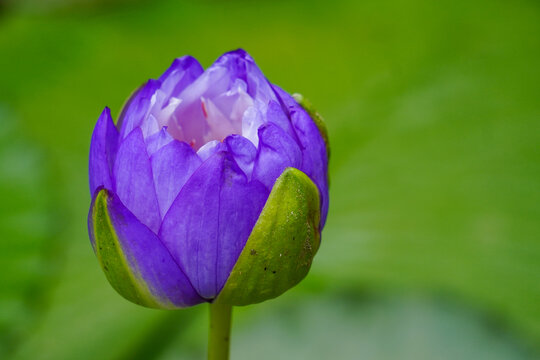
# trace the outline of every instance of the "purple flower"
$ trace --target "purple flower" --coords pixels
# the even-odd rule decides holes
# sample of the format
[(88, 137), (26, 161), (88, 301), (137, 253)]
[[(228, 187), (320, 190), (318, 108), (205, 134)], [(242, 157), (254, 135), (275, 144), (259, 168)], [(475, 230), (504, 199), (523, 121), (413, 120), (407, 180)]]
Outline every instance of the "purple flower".
[(161, 308), (186, 307), (221, 297), (230, 303), (241, 304), (261, 301), (278, 295), (300, 281), (307, 272), (317, 249), (328, 208), (327, 157), (326, 141), (319, 129), (320, 123), (287, 93), (267, 80), (250, 56), (243, 49), (223, 54), (206, 72), (194, 58), (187, 56), (175, 60), (158, 80), (151, 79), (134, 93), (125, 106), (115, 127), (109, 109), (105, 108), (97, 122), (91, 140), (89, 167), (89, 177), (92, 202), (88, 222), (90, 238), (99, 261), (111, 285), (127, 299), (142, 305)]

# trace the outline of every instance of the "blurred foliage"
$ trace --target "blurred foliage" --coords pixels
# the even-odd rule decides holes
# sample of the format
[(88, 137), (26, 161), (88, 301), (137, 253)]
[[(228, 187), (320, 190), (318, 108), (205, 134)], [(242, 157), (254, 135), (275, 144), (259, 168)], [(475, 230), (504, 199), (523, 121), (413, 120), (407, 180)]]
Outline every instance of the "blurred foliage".
[(326, 119), (332, 146), (330, 212), (322, 243), (310, 274), (298, 287), (276, 300), (237, 310), (232, 343), (233, 358), (241, 359), (258, 350), (263, 358), (277, 358), (464, 359), (532, 359), (540, 342), (540, 103), (540, 4), (532, 1), (379, 1), (205, 2), (166, 0), (75, 5), (53, 6), (44, 12), (12, 5), (0, 20), (0, 84), (1, 250), (2, 271), (0, 341), (5, 357), (17, 359), (203, 359), (206, 345), (206, 307), (167, 313), (136, 307), (115, 294), (101, 273), (86, 236), (86, 216), (90, 200), (87, 187), (87, 156), (92, 127), (105, 104), (118, 113), (126, 97), (147, 78), (157, 78), (178, 55), (193, 54), (207, 67), (222, 52), (242, 46), (251, 53), (270, 80), (289, 91), (303, 93)]
[(231, 359), (253, 359), (270, 360), (276, 358), (276, 347), (286, 349), (284, 354), (277, 356), (281, 359), (387, 359), (414, 360), (423, 359), (452, 360), (461, 359), (490, 360), (532, 359), (528, 354), (512, 344), (516, 341), (503, 334), (496, 326), (487, 327), (480, 325), (484, 322), (477, 314), (465, 311), (460, 307), (440, 299), (431, 299), (414, 296), (403, 296), (390, 299), (378, 296), (366, 299), (351, 294), (331, 297), (322, 296), (303, 304), (299, 302), (270, 306), (266, 312), (251, 312), (248, 322), (237, 331), (238, 341), (232, 352)]
[(0, 293), (0, 359), (13, 350), (29, 330), (32, 324), (44, 309), (46, 295), (58, 269), (58, 263), (61, 258), (57, 243), (54, 238), (55, 232), (53, 214), (57, 213), (52, 207), (52, 197), (42, 191), (50, 186), (50, 175), (46, 166), (46, 154), (28, 141), (18, 132), (14, 119), (7, 109), (0, 107), (0, 119), (2, 119), (0, 130), (0, 190), (2, 196), (2, 207), (0, 207), (0, 226), (2, 238), (0, 245), (0, 260), (2, 267), (0, 278), (2, 289)]
[(3, 7), (6, 11), (10, 11), (18, 13), (47, 14), (54, 14), (63, 13), (67, 14), (75, 12), (101, 11), (104, 8), (109, 10), (114, 7), (119, 7), (132, 5), (146, 0), (2, 0), (0, 3), (0, 9)]

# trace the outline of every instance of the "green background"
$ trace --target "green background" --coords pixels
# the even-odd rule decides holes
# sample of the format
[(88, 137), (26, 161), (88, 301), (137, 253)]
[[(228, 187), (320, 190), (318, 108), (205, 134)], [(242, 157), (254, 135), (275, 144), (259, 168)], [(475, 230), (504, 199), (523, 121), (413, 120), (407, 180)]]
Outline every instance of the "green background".
[(537, 359), (540, 355), (540, 22), (540, 3), (525, 0), (431, 1), (412, 0), (356, 1), (159, 1), (21, 0), (4, 2), (0, 10), (0, 359), (205, 359), (206, 350), (207, 306), (169, 312), (146, 309), (129, 303), (115, 293), (102, 274), (87, 237), (86, 220), (89, 203), (87, 160), (91, 130), (104, 105), (117, 115), (126, 97), (146, 79), (158, 77), (176, 57), (191, 53), (206, 67), (224, 51), (242, 47), (249, 51), (270, 80), (291, 92), (302, 92), (327, 120), (332, 149), (330, 211), (320, 248), (308, 277), (297, 287), (277, 299), (262, 304), (235, 309), (231, 359)]

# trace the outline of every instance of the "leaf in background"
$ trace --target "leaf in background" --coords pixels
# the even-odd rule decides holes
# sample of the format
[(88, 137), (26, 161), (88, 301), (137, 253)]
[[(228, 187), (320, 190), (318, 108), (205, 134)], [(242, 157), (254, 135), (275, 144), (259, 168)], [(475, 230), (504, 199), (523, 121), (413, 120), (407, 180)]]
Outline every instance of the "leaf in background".
[(236, 360), (251, 359), (265, 360), (284, 359), (295, 359), (326, 360), (330, 359), (349, 360), (357, 359), (384, 360), (398, 359), (405, 360), (534, 360), (533, 354), (520, 342), (503, 331), (484, 316), (450, 302), (416, 296), (373, 296), (367, 299), (352, 294), (342, 294), (342, 296), (305, 297), (292, 303), (274, 301), (263, 304), (265, 311), (252, 307), (239, 309), (231, 345), (231, 358)]
[(42, 311), (47, 301), (47, 294), (62, 258), (57, 252), (57, 244), (54, 238), (56, 226), (54, 215), (57, 211), (53, 208), (49, 194), (50, 172), (46, 156), (41, 149), (22, 136), (11, 113), (0, 104), (0, 196), (1, 200), (0, 215), (0, 259), (1, 266), (0, 281), (2, 288), (0, 295), (0, 358), (4, 358), (13, 351), (28, 332)]

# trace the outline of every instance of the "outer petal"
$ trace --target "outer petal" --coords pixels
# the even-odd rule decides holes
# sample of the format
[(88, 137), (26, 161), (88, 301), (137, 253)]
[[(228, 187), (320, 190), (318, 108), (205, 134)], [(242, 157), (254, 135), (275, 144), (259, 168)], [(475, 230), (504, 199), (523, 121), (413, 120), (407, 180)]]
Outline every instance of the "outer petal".
[(298, 104), (290, 94), (289, 94), (278, 86), (276, 85), (272, 85), (272, 87), (274, 91), (278, 98), (282, 103), (287, 112), (289, 108), (293, 107), (298, 106)]
[(226, 150), (226, 146), (220, 141), (216, 140), (213, 140), (208, 142), (198, 149), (197, 154), (202, 161), (205, 161), (212, 156), (217, 153)]
[(233, 74), (234, 78), (239, 78), (245, 81), (247, 85), (247, 92), (252, 98), (257, 99), (266, 104), (271, 100), (277, 99), (269, 83), (251, 56), (244, 49), (238, 49), (224, 54), (211, 66), (222, 66), (228, 69), (229, 73)]
[(156, 152), (166, 145), (173, 141), (174, 139), (168, 132), (166, 127), (163, 127), (159, 132), (152, 135), (145, 139), (147, 146), (147, 152), (150, 157)]
[(225, 152), (218, 152), (201, 165), (184, 186), (165, 217), (160, 232), (160, 237), (180, 264), (201, 297), (208, 299), (214, 298), (220, 291), (245, 244), (268, 195), (268, 191), (259, 182), (248, 182), (246, 177), (236, 164), (230, 155)]
[(227, 281), (216, 301), (233, 305), (245, 305), (260, 302), (277, 296), (298, 283), (308, 272), (313, 258), (318, 249), (320, 240), (319, 229), (319, 201), (318, 190), (312, 181), (302, 172), (293, 168), (288, 168), (277, 180), (257, 222), (244, 248)]
[(137, 127), (119, 146), (118, 152), (114, 168), (115, 189), (118, 196), (127, 208), (144, 224), (157, 233), (161, 220), (158, 203), (155, 190), (151, 165), (147, 152), (141, 129)]
[[(124, 106), (118, 122), (121, 138), (127, 137), (135, 127), (141, 126), (145, 129), (144, 134), (151, 135), (157, 131), (151, 131), (161, 125), (162, 112), (169, 103), (172, 97), (177, 96), (184, 88), (192, 83), (203, 71), (199, 63), (193, 57), (184, 57), (175, 60), (166, 72), (157, 80), (151, 79), (137, 90), (129, 99)], [(152, 113), (152, 117), (148, 116)]]
[(320, 191), (321, 199), (321, 230), (325, 223), (329, 205), (328, 184), (328, 159), (326, 149), (326, 145), (316, 125), (303, 109), (296, 108), (291, 111), (291, 120), (296, 131), (301, 145), (303, 162), (301, 169), (314, 181)]
[(329, 160), (331, 156), (331, 151), (330, 147), (328, 131), (324, 120), (321, 115), (317, 112), (311, 103), (299, 93), (292, 94), (292, 96), (297, 103), (306, 111), (314, 122), (318, 129), (326, 145), (326, 148), (328, 159)]
[(325, 223), (329, 205), (328, 184), (328, 161), (327, 144), (320, 130), (313, 119), (310, 116), (291, 96), (275, 85), (274, 88), (282, 100), (288, 111), (302, 151), (302, 167), (300, 169), (306, 173), (315, 183), (320, 191), (321, 205), (321, 230)]
[(190, 56), (183, 56), (183, 57), (175, 59), (171, 65), (159, 79), (162, 84), (160, 89), (169, 97), (173, 96), (177, 97), (183, 89), (189, 85), (198, 77), (203, 73), (203, 69), (196, 59)]
[(239, 135), (230, 135), (225, 139), (224, 143), (226, 144), (228, 152), (234, 157), (235, 161), (249, 179), (251, 179), (254, 163), (257, 154), (257, 150), (253, 143), (244, 137)]
[(120, 138), (124, 139), (137, 127), (141, 126), (142, 122), (147, 118), (152, 106), (151, 101), (152, 98), (161, 85), (159, 81), (151, 79), (137, 90), (133, 94), (128, 100), (124, 106), (119, 118), (117, 126), (120, 130)]
[(289, 118), (289, 112), (285, 109), (276, 101), (271, 101), (268, 105), (266, 115), (266, 119), (267, 123), (272, 123), (278, 126), (294, 139), (298, 140), (297, 136)]
[(168, 210), (173, 201), (177, 196), (184, 184), (200, 165), (202, 162), (192, 148), (184, 142), (173, 140), (151, 156), (151, 162), (154, 182), (160, 210), (161, 218), (163, 218)]
[(89, 162), (89, 172), (90, 192), (92, 195), (99, 186), (103, 186), (108, 189), (113, 189), (112, 177), (111, 176), (114, 159), (116, 155), (118, 138), (118, 133), (114, 124), (110, 113), (110, 109), (106, 107), (99, 118), (94, 129), (91, 140)]
[(108, 280), (115, 289), (128, 300), (144, 306), (158, 308), (172, 308), (192, 306), (204, 301), (197, 294), (187, 278), (160, 240), (149, 228), (144, 225), (125, 207), (114, 193), (102, 189), (94, 195), (89, 215), (89, 232), (96, 254)]
[(302, 153), (296, 141), (277, 125), (271, 123), (262, 126), (259, 130), (259, 145), (258, 152), (253, 171), (253, 177), (261, 182), (270, 190), (273, 186), (275, 181), (287, 167), (302, 168)]

